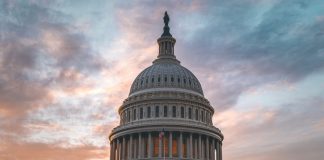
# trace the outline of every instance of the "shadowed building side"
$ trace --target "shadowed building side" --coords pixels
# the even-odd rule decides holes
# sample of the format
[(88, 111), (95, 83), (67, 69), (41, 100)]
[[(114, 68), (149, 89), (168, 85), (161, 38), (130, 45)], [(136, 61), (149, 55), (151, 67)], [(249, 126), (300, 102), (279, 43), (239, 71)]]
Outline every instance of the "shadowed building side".
[(151, 159), (193, 159), (216, 160), (222, 160), (222, 147), (223, 135), (219, 129), (213, 126), (212, 119), (214, 112), (213, 108), (204, 96), (200, 83), (191, 71), (180, 65), (180, 61), (177, 60), (174, 51), (175, 40), (170, 33), (168, 13), (165, 11), (163, 33), (158, 40), (159, 48), (159, 53), (157, 59), (153, 61), (152, 65), (141, 72), (134, 81), (131, 87), (129, 97), (125, 100), (119, 109), (120, 121), (120, 125), (113, 129), (109, 136), (110, 142), (110, 160)]

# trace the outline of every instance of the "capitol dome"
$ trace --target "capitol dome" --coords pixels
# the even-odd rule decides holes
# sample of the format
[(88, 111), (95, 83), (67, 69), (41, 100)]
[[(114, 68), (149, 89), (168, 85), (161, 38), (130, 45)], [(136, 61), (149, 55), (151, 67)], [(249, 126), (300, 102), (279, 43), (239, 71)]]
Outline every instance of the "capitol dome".
[(130, 95), (134, 95), (139, 93), (161, 90), (170, 90), (186, 92), (203, 96), (203, 92), (200, 83), (193, 73), (184, 67), (180, 65), (180, 63), (176, 61), (172, 61), (164, 60), (165, 61), (159, 60), (154, 61), (154, 64), (141, 72), (134, 81), (131, 87)]
[(120, 124), (112, 130), (109, 136), (110, 142), (110, 160), (159, 160), (163, 159), (174, 160), (192, 160), (196, 159), (203, 160), (222, 160), (222, 142), (224, 137), (220, 130), (213, 125), (212, 118), (215, 110), (204, 96), (200, 83), (193, 73), (184, 67), (180, 65), (180, 61), (176, 57), (174, 53), (174, 48), (176, 40), (170, 33), (168, 24), (170, 19), (165, 12), (164, 21), (165, 25), (163, 29), (164, 31), (160, 38), (158, 38), (159, 52), (156, 60), (154, 60), (152, 65), (145, 69), (136, 77), (131, 86), (129, 95), (123, 102), (118, 111), (120, 118)]

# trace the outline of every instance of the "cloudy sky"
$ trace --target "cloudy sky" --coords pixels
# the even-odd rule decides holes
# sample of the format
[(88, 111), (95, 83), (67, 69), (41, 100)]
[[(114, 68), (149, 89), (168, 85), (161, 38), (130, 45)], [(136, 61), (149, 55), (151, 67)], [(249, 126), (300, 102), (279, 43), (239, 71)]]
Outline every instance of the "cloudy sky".
[(117, 109), (128, 95), (131, 83), (138, 73), (150, 65), (158, 53), (156, 40), (162, 33), (163, 22), (162, 18), (165, 10), (169, 11), (171, 32), (176, 39), (175, 53), (181, 64), (191, 70), (201, 82), (205, 95), (215, 109), (214, 124), (221, 129), (225, 136), (223, 154), (225, 160), (318, 160), (324, 158), (324, 2), (320, 0), (256, 0), (166, 1), (124, 1), (120, 2), (94, 0), (90, 1), (37, 0), (0, 0), (0, 160), (59, 160), (63, 159), (76, 160), (109, 160), (109, 142), (107, 137), (113, 127), (118, 124)]

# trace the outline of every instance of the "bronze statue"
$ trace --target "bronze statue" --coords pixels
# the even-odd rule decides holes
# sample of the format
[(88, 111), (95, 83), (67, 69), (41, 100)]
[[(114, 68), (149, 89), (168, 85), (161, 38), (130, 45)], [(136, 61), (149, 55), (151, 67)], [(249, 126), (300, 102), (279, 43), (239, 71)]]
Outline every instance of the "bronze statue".
[(163, 18), (164, 20), (165, 26), (168, 26), (169, 21), (169, 17), (167, 11), (165, 11), (165, 14)]
[(170, 33), (170, 29), (168, 25), (170, 19), (169, 18), (167, 11), (166, 10), (163, 18), (165, 25), (163, 28), (164, 31), (162, 35), (160, 36), (168, 36), (172, 37), (172, 35)]

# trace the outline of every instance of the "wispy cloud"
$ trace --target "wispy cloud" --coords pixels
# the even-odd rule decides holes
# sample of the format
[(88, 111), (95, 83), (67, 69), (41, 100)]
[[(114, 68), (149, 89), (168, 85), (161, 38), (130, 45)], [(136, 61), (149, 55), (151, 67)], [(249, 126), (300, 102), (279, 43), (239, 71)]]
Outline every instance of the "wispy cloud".
[[(324, 4), (320, 1), (265, 0), (259, 1), (250, 0), (218, 1), (141, 1), (105, 3), (97, 2), (99, 6), (91, 2), (31, 1), (16, 1), (4, 0), (0, 4), (0, 138), (6, 141), (0, 141), (0, 159), (63, 159), (107, 159), (109, 155), (109, 143), (107, 137), (112, 128), (118, 124), (117, 108), (128, 95), (131, 83), (140, 71), (148, 67), (157, 55), (158, 48), (156, 40), (162, 32), (162, 14), (167, 9), (171, 16), (171, 32), (176, 39), (176, 55), (185, 67), (193, 71), (202, 84), (205, 94), (215, 109), (214, 124), (222, 130), (225, 136), (224, 147), (224, 158), (229, 159), (255, 159), (259, 160), (278, 159), (319, 159), (324, 156), (320, 150), (324, 148), (323, 135), (323, 116), (324, 110), (322, 77), (324, 61), (323, 35), (324, 31), (323, 8)], [(286, 92), (292, 87), (297, 88), (295, 92)], [(260, 89), (264, 93), (258, 96)], [(301, 155), (295, 153), (305, 153)]]

